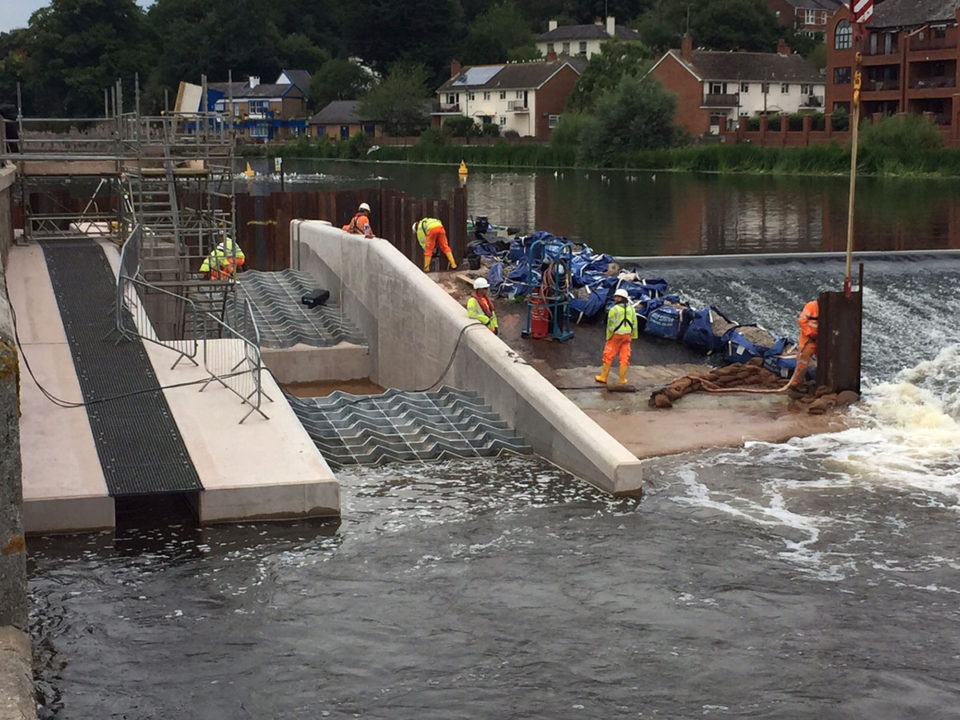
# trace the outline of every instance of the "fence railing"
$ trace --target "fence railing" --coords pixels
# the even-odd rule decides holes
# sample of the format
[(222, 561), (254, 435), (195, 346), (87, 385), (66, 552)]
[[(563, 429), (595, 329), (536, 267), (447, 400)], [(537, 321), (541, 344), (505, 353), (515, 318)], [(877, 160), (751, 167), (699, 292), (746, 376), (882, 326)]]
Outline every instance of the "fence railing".
[[(186, 359), (199, 368), (198, 355), (202, 358), (203, 368), (209, 377), (200, 387), (201, 392), (213, 383), (218, 383), (238, 396), (249, 409), (239, 422), (244, 422), (254, 411), (269, 420), (261, 407), (263, 398), (273, 400), (263, 392), (262, 381), (263, 366), (260, 348), (260, 337), (249, 298), (239, 286), (231, 285), (232, 301), (223, 303), (220, 316), (200, 307), (192, 299), (144, 281), (140, 273), (141, 244), (143, 237), (142, 229), (136, 225), (122, 248), (117, 279), (116, 312), (116, 327), (121, 336), (130, 339), (136, 337), (162, 346), (178, 354), (171, 370)], [(183, 321), (176, 323), (180, 337), (164, 338), (157, 333), (149, 311), (151, 306), (155, 309), (162, 306), (181, 317)]]

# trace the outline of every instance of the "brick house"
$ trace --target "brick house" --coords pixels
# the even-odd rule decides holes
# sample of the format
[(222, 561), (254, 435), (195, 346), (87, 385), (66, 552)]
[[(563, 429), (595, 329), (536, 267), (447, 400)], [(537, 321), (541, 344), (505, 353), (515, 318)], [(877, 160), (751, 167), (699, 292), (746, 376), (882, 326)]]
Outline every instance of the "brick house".
[(787, 45), (781, 40), (777, 53), (729, 52), (694, 50), (689, 34), (684, 36), (680, 50), (670, 50), (661, 57), (650, 71), (667, 90), (677, 95), (675, 121), (693, 136), (717, 135), (737, 126), (741, 117), (750, 116), (823, 111), (825, 85), (821, 72), (799, 55), (791, 54)]
[(322, 109), (310, 119), (309, 125), (317, 138), (324, 134), (332, 140), (338, 140), (347, 139), (361, 133), (373, 138), (378, 138), (384, 136), (384, 122), (363, 116), (357, 112), (358, 101), (350, 100), (338, 100), (331, 102)]
[(632, 29), (617, 25), (614, 17), (608, 16), (605, 22), (597, 20), (594, 24), (559, 26), (556, 20), (549, 20), (548, 31), (537, 36), (535, 43), (542, 56), (550, 57), (552, 52), (557, 55), (582, 57), (588, 59), (599, 52), (604, 43), (614, 38), (624, 41), (635, 41), (640, 39), (639, 33)]
[[(249, 77), (247, 81), (229, 83), (225, 82), (207, 83), (207, 105), (209, 110), (226, 114), (234, 119), (234, 127), (239, 140), (251, 142), (260, 142), (295, 137), (305, 132), (307, 123), (307, 99), (309, 91), (310, 74), (301, 70), (282, 70), (275, 83), (265, 84), (256, 76)], [(181, 82), (176, 106), (178, 112), (191, 112), (199, 108), (202, 104), (200, 87)]]
[(784, 27), (792, 29), (800, 33), (825, 37), (827, 27), (837, 11), (843, 4), (842, 0), (767, 0), (768, 7), (775, 12), (780, 23)]
[[(957, 94), (960, 53), (960, 11), (957, 0), (885, 0), (875, 6), (875, 12), (862, 40), (862, 69), (861, 116), (866, 117), (909, 112), (926, 115), (940, 126), (945, 136), (955, 142), (960, 140), (960, 99)], [(855, 29), (849, 8), (844, 5), (828, 28), (827, 39), (826, 98), (827, 110), (851, 109), (855, 52)]]
[(433, 127), (440, 127), (445, 118), (460, 116), (472, 117), (478, 124), (497, 123), (502, 132), (515, 131), (521, 136), (548, 139), (551, 131), (558, 123), (567, 98), (573, 91), (586, 64), (585, 60), (578, 58), (563, 58), (545, 61), (462, 67), (455, 60), (451, 65), (451, 77), (437, 90), (438, 106), (431, 114)]

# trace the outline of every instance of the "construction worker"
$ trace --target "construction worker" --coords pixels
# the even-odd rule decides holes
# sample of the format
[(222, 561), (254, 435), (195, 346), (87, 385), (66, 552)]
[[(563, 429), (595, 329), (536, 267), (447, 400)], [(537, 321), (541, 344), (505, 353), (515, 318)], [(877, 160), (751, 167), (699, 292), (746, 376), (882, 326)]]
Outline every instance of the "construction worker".
[(413, 224), (412, 228), (420, 245), (424, 251), (424, 271), (429, 272), (432, 258), (437, 246), (447, 258), (450, 269), (456, 269), (457, 266), (448, 242), (445, 230), (440, 220), (435, 218), (425, 218)]
[(619, 287), (614, 294), (614, 304), (607, 313), (606, 341), (603, 353), (603, 366), (600, 374), (594, 378), (597, 382), (606, 384), (607, 380), (614, 358), (619, 354), (619, 385), (625, 385), (627, 369), (631, 353), (631, 340), (638, 338), (638, 324), (636, 312), (629, 302), (629, 295), (625, 289)]
[(789, 391), (796, 393), (802, 393), (806, 391), (806, 381), (807, 371), (812, 359), (817, 353), (818, 324), (819, 306), (818, 300), (813, 300), (806, 303), (798, 319), (800, 334), (796, 369), (789, 384)]
[(222, 240), (216, 247), (203, 261), (199, 270), (210, 280), (232, 280), (236, 278), (237, 270), (245, 264), (245, 257), (241, 248), (228, 236), (224, 235)]
[(492, 300), (488, 295), (489, 283), (486, 279), (481, 277), (476, 279), (473, 284), (474, 291), (468, 300), (466, 306), (468, 317), (479, 321), (494, 333), (498, 335), (498, 321)]
[(365, 201), (359, 205), (358, 210), (349, 223), (342, 227), (343, 231), (353, 234), (360, 234), (368, 238), (374, 237), (371, 224), (369, 219), (370, 207)]

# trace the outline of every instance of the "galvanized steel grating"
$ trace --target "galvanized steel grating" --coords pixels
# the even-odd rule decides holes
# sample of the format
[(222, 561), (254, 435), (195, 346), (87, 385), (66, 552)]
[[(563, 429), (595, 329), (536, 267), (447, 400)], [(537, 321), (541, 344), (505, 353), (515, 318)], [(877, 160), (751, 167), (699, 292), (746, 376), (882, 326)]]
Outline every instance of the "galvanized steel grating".
[(301, 297), (316, 289), (316, 282), (306, 273), (290, 269), (276, 272), (250, 271), (241, 274), (240, 282), (250, 300), (260, 333), (262, 346), (272, 348), (287, 348), (299, 343), (319, 347), (332, 346), (344, 341), (359, 345), (368, 344), (363, 334), (343, 316), (340, 308), (332, 298), (325, 304), (311, 309), (301, 303)]
[(380, 395), (360, 396), (337, 391), (324, 398), (286, 398), (327, 462), (335, 468), (351, 465), (379, 465), (391, 462), (437, 461), (447, 459), (497, 456), (506, 451), (522, 454), (531, 454), (533, 450), (474, 393), (444, 387), (435, 392), (409, 392), (391, 389)]
[[(117, 496), (201, 490), (201, 485), (141, 340), (115, 342), (115, 282), (105, 255), (96, 243), (88, 239), (74, 239), (69, 241), (41, 242), (84, 401), (90, 404), (86, 407), (97, 450), (110, 495)], [(93, 401), (127, 395), (104, 402)]]

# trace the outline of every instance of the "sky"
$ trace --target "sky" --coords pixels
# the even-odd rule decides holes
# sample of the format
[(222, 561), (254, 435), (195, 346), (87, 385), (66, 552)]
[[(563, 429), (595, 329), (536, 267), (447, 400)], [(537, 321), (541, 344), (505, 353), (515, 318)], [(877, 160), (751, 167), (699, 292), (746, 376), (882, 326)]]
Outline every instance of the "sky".
[[(7, 32), (15, 28), (27, 27), (30, 15), (36, 10), (49, 5), (49, 0), (0, 0), (0, 32)], [(137, 0), (138, 4), (144, 7), (150, 6), (154, 0)]]

